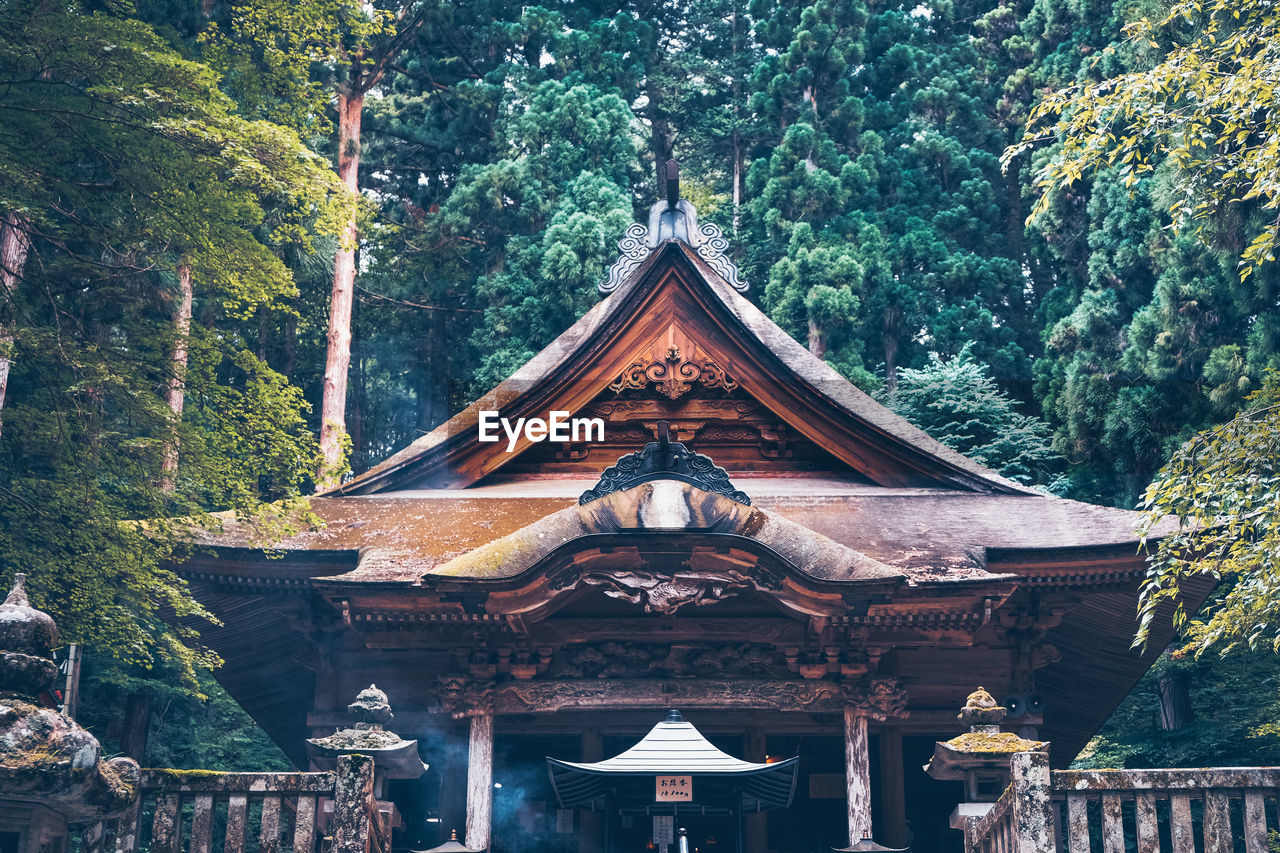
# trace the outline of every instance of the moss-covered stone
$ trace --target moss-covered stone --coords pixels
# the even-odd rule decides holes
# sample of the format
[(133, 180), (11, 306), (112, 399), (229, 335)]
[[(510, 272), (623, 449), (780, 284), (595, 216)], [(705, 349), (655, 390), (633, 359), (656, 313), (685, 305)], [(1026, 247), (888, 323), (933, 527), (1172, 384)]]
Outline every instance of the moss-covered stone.
[(68, 717), (34, 702), (36, 694), (51, 685), (57, 669), (47, 655), (57, 635), (52, 618), (30, 606), (23, 589), (23, 577), (20, 573), (13, 589), (0, 608), (0, 704), (0, 801), (36, 802), (59, 812), (70, 821), (97, 820), (119, 814), (136, 802), (140, 772), (136, 763), (126, 757), (104, 761), (98, 740)]
[(1044, 742), (1028, 740), (1010, 732), (968, 732), (946, 742), (955, 752), (975, 755), (1000, 754), (1033, 751), (1042, 751), (1046, 746)]

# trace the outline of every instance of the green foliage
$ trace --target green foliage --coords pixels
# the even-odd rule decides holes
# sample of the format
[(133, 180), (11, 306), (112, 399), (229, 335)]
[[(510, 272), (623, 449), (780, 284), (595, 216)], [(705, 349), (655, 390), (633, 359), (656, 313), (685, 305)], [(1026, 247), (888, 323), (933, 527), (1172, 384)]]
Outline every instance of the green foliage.
[[(1166, 165), (1176, 171), (1176, 188), (1167, 205), (1178, 228), (1203, 230), (1205, 220), (1235, 219), (1228, 227), (1238, 229), (1243, 224), (1239, 217), (1259, 208), (1269, 212), (1280, 206), (1280, 196), (1275, 189), (1280, 172), (1280, 148), (1274, 116), (1277, 96), (1273, 83), (1278, 64), (1272, 48), (1280, 22), (1280, 13), (1272, 3), (1256, 0), (1242, 2), (1178, 0), (1155, 21), (1142, 17), (1126, 29), (1129, 46), (1108, 46), (1103, 55), (1126, 49), (1154, 55), (1139, 67), (1098, 80), (1087, 79), (1044, 96), (1032, 111), (1024, 139), (1005, 156), (1014, 157), (1046, 138), (1062, 140), (1059, 149), (1038, 171), (1036, 182), (1043, 193), (1033, 214), (1047, 207), (1052, 189), (1068, 186), (1099, 168), (1114, 167), (1121, 183), (1129, 188)], [(1243, 247), (1241, 277), (1247, 277), (1257, 265), (1273, 259), (1280, 236), (1273, 213), (1248, 226), (1248, 245)]]
[(97, 736), (107, 754), (119, 753), (121, 713), (131, 695), (144, 691), (150, 694), (149, 732), (146, 753), (139, 762), (145, 767), (251, 772), (286, 771), (293, 768), (281, 751), (205, 670), (198, 673), (196, 693), (177, 680), (166, 680), (163, 666), (149, 678), (123, 677), (110, 662), (90, 653), (83, 664), (77, 721)]
[[(1196, 659), (1162, 657), (1134, 688), (1073, 763), (1074, 769), (1237, 766), (1273, 766), (1280, 762), (1280, 731), (1275, 722), (1280, 716), (1280, 660), (1270, 649), (1239, 653), (1226, 659), (1207, 657)], [(1186, 680), (1194, 719), (1173, 732), (1162, 729), (1159, 688), (1160, 679), (1171, 674)]]
[[(1175, 625), (1188, 627), (1187, 646), (1200, 652), (1215, 646), (1225, 653), (1241, 646), (1280, 652), (1280, 474), (1280, 375), (1272, 372), (1239, 415), (1224, 424), (1199, 434), (1177, 451), (1145, 493), (1143, 535), (1163, 535), (1155, 549), (1141, 595), (1139, 642), (1146, 642), (1153, 620), (1173, 604)], [(1189, 622), (1184, 599), (1186, 585), (1204, 571), (1222, 580), (1202, 618)], [(1164, 531), (1169, 515), (1176, 519), (1176, 530)]]
[[(165, 563), (185, 538), (186, 518), (211, 523), (211, 511), (255, 512), (263, 501), (300, 496), (316, 453), (301, 395), (251, 351), (246, 338), (255, 317), (286, 308), (296, 291), (284, 254), (310, 251), (313, 233), (337, 230), (343, 196), (325, 164), (284, 127), (243, 118), (208, 67), (184, 57), (125, 8), (91, 12), (75, 5), (19, 2), (0, 8), (0, 68), (7, 83), (0, 101), (0, 210), (20, 216), (31, 229), (32, 247), (15, 292), (5, 294), (1, 320), (10, 324), (16, 336), (0, 445), (0, 575), (28, 572), (34, 602), (55, 614), (66, 637), (98, 649), (118, 667), (117, 676), (163, 665), (183, 686), (197, 691), (197, 669), (216, 663), (189, 626), (209, 617)], [(196, 296), (182, 420), (177, 422), (161, 393), (175, 375), (174, 267), (191, 265)], [(170, 489), (160, 468), (168, 447), (178, 447), (181, 463)]]
[(1014, 401), (998, 387), (986, 366), (974, 361), (967, 346), (955, 357), (946, 362), (935, 356), (929, 365), (920, 369), (902, 369), (897, 386), (884, 397), (890, 408), (943, 443), (1011, 479), (1024, 484), (1049, 485), (1062, 468), (1062, 459), (1051, 449), (1051, 435), (1048, 425), (1040, 419), (1018, 412)]

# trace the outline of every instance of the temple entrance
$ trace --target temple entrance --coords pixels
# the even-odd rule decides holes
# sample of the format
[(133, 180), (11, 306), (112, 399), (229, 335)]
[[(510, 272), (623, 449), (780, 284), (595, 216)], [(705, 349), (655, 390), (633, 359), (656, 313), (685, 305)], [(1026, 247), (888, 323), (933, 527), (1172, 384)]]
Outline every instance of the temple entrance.
[(746, 853), (746, 816), (789, 806), (795, 793), (799, 760), (794, 757), (775, 762), (754, 763), (735, 758), (713, 746), (674, 709), (635, 745), (614, 757), (594, 762), (570, 762), (548, 757), (547, 767), (558, 804), (563, 808), (587, 808), (603, 817), (603, 853), (656, 849), (663, 853), (675, 853), (677, 828), (691, 829), (691, 848)]

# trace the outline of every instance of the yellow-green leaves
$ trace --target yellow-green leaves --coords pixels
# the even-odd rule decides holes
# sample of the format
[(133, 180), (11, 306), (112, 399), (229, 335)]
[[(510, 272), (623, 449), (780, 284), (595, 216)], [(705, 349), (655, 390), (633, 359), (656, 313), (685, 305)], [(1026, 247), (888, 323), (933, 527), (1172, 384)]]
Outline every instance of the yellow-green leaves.
[[(1142, 588), (1140, 610), (1141, 626), (1136, 643), (1147, 644), (1156, 616), (1172, 606), (1176, 626), (1188, 628), (1189, 648), (1199, 651), (1216, 646), (1225, 652), (1238, 645), (1267, 646), (1280, 652), (1280, 375), (1269, 373), (1261, 390), (1251, 396), (1245, 411), (1225, 424), (1197, 435), (1176, 454), (1145, 492), (1142, 536), (1159, 542), (1153, 548), (1150, 567)], [(1186, 604), (1187, 586), (1206, 574), (1221, 580), (1205, 617), (1192, 622)]]

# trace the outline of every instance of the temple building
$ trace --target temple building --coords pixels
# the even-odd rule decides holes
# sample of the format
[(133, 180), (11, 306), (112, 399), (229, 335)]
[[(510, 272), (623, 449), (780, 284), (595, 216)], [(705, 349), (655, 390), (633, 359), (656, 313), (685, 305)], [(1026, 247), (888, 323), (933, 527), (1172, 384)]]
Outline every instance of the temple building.
[(607, 826), (615, 850), (653, 849), (648, 814), (564, 806), (547, 774), (546, 757), (589, 765), (627, 751), (674, 708), (716, 749), (753, 766), (798, 758), (790, 806), (745, 815), (741, 827), (716, 808), (679, 813), (698, 850), (805, 851), (843, 847), (863, 837), (920, 850), (959, 849), (960, 836), (946, 825), (963, 785), (935, 780), (922, 771), (937, 742), (960, 732), (955, 711), (979, 685), (1009, 709), (1012, 730), (1050, 744), (1053, 765), (1067, 765), (1156, 657), (1167, 633), (1144, 654), (1131, 649), (1138, 583), (1145, 571), (1132, 513), (1052, 497), (1017, 484), (940, 444), (872, 400), (786, 334), (747, 299), (722, 234), (673, 191), (627, 233), (598, 304), (508, 380), (436, 430), (311, 504), (325, 525), (265, 546), (255, 528), (233, 522), (179, 567), (198, 597), (224, 621), (204, 637), (226, 660), (218, 679), (301, 768), (307, 768), (306, 741), (345, 725), (347, 702), (372, 682), (390, 697), (396, 735), (417, 739), (427, 773), (387, 785), (403, 821), (395, 846), (420, 849), (447, 840), (454, 827), (472, 849), (598, 851)]

